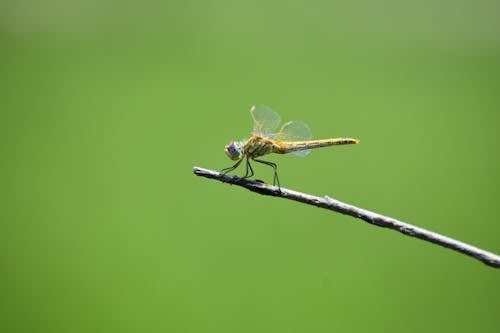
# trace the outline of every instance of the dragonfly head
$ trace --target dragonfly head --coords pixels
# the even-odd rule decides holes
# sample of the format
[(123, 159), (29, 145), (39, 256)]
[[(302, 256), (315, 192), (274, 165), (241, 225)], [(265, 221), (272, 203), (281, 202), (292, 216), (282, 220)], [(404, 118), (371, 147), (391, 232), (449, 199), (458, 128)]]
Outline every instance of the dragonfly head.
[(225, 146), (225, 154), (232, 160), (238, 160), (242, 158), (243, 157), (242, 146), (240, 142), (231, 141), (228, 145)]

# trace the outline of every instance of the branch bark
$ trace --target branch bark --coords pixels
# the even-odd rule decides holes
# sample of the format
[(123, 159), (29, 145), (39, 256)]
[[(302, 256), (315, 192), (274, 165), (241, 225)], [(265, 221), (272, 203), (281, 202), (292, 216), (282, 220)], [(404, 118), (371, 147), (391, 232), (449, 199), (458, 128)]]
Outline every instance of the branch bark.
[(406, 235), (436, 244), (453, 250), (472, 257), (492, 267), (500, 268), (500, 256), (452, 238), (392, 218), (336, 200), (327, 196), (320, 197), (288, 189), (281, 187), (281, 188), (257, 181), (245, 179), (232, 175), (223, 174), (219, 172), (198, 167), (194, 167), (193, 171), (196, 175), (243, 187), (251, 191), (264, 195), (268, 195), (296, 201), (330, 210), (360, 219), (370, 224), (398, 231)]

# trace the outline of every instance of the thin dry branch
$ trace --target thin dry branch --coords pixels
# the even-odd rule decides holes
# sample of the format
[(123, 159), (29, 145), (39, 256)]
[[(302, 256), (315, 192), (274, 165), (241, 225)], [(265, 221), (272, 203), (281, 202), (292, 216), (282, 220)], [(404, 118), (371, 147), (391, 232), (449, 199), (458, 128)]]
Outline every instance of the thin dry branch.
[(453, 250), (475, 258), (492, 267), (500, 268), (500, 256), (446, 236), (385, 216), (351, 205), (342, 202), (327, 196), (320, 197), (287, 189), (282, 187), (280, 188), (262, 182), (245, 179), (232, 175), (223, 174), (219, 172), (198, 167), (194, 167), (193, 171), (196, 175), (221, 181), (227, 183), (243, 187), (251, 191), (264, 195), (269, 195), (292, 200), (327, 209), (357, 218), (361, 219), (376, 226), (383, 227), (398, 231), (406, 235), (424, 240)]

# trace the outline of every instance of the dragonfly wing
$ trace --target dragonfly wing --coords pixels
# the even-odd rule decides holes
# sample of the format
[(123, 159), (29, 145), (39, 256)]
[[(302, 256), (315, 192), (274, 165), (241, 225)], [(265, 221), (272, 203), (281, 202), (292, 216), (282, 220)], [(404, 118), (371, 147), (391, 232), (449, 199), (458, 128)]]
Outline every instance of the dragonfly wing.
[(303, 157), (307, 156), (311, 151), (311, 149), (307, 149), (305, 150), (297, 151), (290, 153), (296, 156)]
[[(307, 141), (312, 139), (312, 133), (308, 125), (303, 122), (299, 121), (291, 121), (284, 124), (276, 137), (276, 139), (283, 141)], [(292, 152), (292, 154), (302, 157), (307, 156), (311, 151), (311, 149), (304, 150)]]
[(278, 127), (281, 122), (281, 118), (278, 114), (269, 107), (264, 105), (255, 105), (250, 110), (253, 120), (253, 130), (252, 134), (256, 134), (261, 135), (268, 137), (272, 137), (276, 131)]

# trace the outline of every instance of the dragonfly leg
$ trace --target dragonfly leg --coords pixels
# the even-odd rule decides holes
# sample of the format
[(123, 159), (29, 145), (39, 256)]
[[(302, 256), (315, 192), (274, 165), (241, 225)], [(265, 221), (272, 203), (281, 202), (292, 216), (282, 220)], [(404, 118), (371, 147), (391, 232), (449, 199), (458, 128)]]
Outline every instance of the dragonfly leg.
[(270, 166), (274, 169), (273, 184), (274, 185), (278, 185), (276, 186), (280, 187), (279, 179), (278, 177), (277, 170), (277, 166), (275, 163), (267, 161), (256, 159), (254, 159), (254, 161)]
[(241, 178), (246, 179), (252, 177), (254, 174), (253, 168), (251, 166), (249, 158), (247, 156), (246, 161), (246, 171), (245, 176), (244, 176)]
[(220, 171), (222, 174), (226, 174), (234, 170), (240, 165), (243, 160), (244, 159), (240, 159), (239, 161), (232, 166), (227, 168), (225, 168)]

